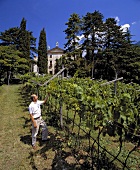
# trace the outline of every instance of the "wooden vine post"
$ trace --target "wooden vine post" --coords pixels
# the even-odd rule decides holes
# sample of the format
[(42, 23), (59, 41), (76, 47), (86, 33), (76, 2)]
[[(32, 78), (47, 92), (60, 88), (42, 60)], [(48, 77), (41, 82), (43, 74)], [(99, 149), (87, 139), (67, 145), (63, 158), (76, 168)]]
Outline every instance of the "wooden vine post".
[(123, 79), (123, 77), (117, 78), (117, 74), (115, 80), (109, 81), (105, 83), (101, 84), (101, 86), (108, 85), (112, 83), (114, 83), (114, 92), (116, 96), (117, 90), (117, 86), (116, 82)]
[[(116, 96), (117, 90), (117, 81), (115, 81), (114, 84), (114, 92)], [(115, 79), (117, 79), (117, 73), (116, 71)]]
[[(61, 84), (60, 85), (60, 89), (61, 89), (60, 94), (60, 123), (62, 130), (63, 128), (63, 114), (62, 110), (63, 106), (62, 97), (62, 87), (61, 86), (63, 85)], [(62, 80), (64, 76), (64, 71), (63, 73), (64, 69), (63, 71), (64, 68), (64, 65), (62, 65), (62, 70), (63, 70), (61, 73), (61, 83), (62, 83)]]

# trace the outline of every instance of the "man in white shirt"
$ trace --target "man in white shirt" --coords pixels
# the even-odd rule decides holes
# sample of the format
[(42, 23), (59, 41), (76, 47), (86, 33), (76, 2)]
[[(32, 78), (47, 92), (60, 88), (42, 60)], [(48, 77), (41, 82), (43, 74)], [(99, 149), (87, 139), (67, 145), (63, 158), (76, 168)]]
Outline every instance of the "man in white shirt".
[(41, 114), (41, 110), (40, 105), (44, 104), (45, 103), (46, 103), (48, 97), (46, 97), (44, 101), (42, 101), (38, 100), (38, 96), (36, 94), (32, 94), (34, 95), (31, 95), (31, 99), (32, 101), (29, 106), (29, 110), (30, 116), (32, 123), (32, 145), (34, 149), (36, 148), (35, 143), (36, 145), (36, 139), (39, 129), (40, 125), (42, 128), (42, 139), (43, 141), (47, 140), (48, 132), (48, 131), (45, 121), (42, 119)]

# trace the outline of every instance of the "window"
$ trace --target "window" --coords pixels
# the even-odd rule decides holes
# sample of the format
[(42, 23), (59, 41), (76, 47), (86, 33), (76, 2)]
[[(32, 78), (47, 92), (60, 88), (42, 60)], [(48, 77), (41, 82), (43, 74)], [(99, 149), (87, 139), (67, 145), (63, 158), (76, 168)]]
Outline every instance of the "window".
[(50, 61), (49, 65), (49, 69), (53, 68), (52, 67), (52, 61)]
[(50, 58), (52, 58), (52, 55), (50, 55)]
[(52, 65), (52, 60), (50, 60), (50, 65)]
[(52, 71), (50, 71), (49, 72), (52, 76)]

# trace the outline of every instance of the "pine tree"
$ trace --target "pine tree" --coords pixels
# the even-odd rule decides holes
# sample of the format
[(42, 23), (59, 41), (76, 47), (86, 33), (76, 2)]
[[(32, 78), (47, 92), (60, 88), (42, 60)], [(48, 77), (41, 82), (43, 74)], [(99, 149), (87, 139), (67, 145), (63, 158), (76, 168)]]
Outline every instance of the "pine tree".
[(80, 25), (81, 21), (79, 15), (75, 13), (73, 13), (70, 17), (68, 22), (64, 25), (67, 25), (67, 29), (64, 31), (66, 35), (66, 39), (68, 40), (66, 44), (65, 45), (66, 52), (72, 53), (71, 54), (74, 58), (75, 60), (75, 57), (78, 53), (79, 45), (79, 41), (80, 29), (81, 31)]
[(85, 39), (83, 43), (83, 49), (86, 49), (87, 53), (86, 59), (90, 61), (92, 61), (94, 56), (94, 51), (98, 49), (99, 49), (102, 44), (102, 37), (101, 39), (103, 32), (103, 15), (98, 11), (96, 11), (92, 13), (87, 13), (82, 19), (82, 30), (85, 37)]
[(128, 63), (127, 71), (129, 68), (129, 75), (132, 75), (130, 76), (129, 76), (131, 81), (136, 82), (134, 83), (139, 83), (140, 85), (140, 46), (138, 46), (132, 45), (133, 51), (133, 55), (131, 55), (129, 65)]
[(10, 79), (12, 75), (16, 74), (20, 69), (23, 70), (23, 69), (26, 70), (28, 69), (27, 64), (27, 60), (25, 58), (21, 58), (21, 52), (17, 50), (16, 49), (14, 46), (10, 45), (11, 46), (0, 46), (0, 72), (1, 78), (3, 75), (3, 78), (6, 72), (7, 76), (7, 84), (9, 84)]
[(79, 41), (80, 39), (79, 40), (81, 29), (81, 20), (79, 15), (75, 13), (73, 13), (70, 17), (68, 21), (65, 25), (67, 26), (67, 29), (63, 31), (65, 32), (67, 41), (65, 45), (66, 52), (67, 54), (65, 58), (67, 60), (65, 65), (68, 69), (69, 75), (73, 76), (78, 68), (78, 62), (77, 62), (81, 56), (81, 49)]
[(18, 43), (19, 33), (19, 28), (18, 27), (15, 27), (11, 28), (7, 30), (4, 31), (6, 32), (1, 32), (0, 35), (0, 39), (2, 40), (3, 44), (8, 45), (16, 45), (14, 46), (18, 47)]
[(42, 74), (46, 74), (47, 72), (47, 66), (48, 68), (47, 63), (47, 46), (46, 33), (44, 28), (43, 28), (40, 33), (39, 41), (38, 52), (38, 61), (39, 73)]
[(104, 42), (103, 46), (104, 52), (104, 66), (103, 66), (105, 70), (104, 71), (104, 78), (110, 80), (115, 78), (119, 73), (120, 72), (119, 67), (121, 61), (120, 58), (122, 55), (125, 49), (125, 45), (126, 39), (125, 41), (125, 36), (119, 25), (118, 27), (116, 20), (113, 18), (108, 18), (104, 24)]
[(122, 44), (121, 45), (121, 49), (120, 47), (119, 52), (120, 52), (117, 58), (117, 62), (116, 63), (118, 66), (118, 72), (119, 76), (121, 76), (125, 79), (130, 79), (130, 76), (128, 75), (132, 75), (129, 72), (129, 67), (128, 67), (130, 63), (133, 59), (131, 59), (133, 55), (133, 48), (131, 38), (132, 37), (129, 30), (127, 28), (125, 32), (124, 31), (122, 32), (123, 38)]
[(85, 57), (86, 61), (86, 67), (89, 68), (89, 71), (92, 78), (96, 76), (94, 76), (95, 68), (95, 51), (97, 51), (102, 47), (102, 43), (103, 27), (103, 15), (98, 11), (96, 11), (92, 13), (87, 13), (82, 19), (82, 32), (85, 38), (85, 39), (82, 45), (82, 49), (86, 50), (87, 53)]
[[(70, 20), (65, 24), (69, 27), (65, 30), (67, 42), (65, 45), (66, 51), (65, 58), (66, 62), (66, 66), (69, 67), (69, 73), (73, 76), (76, 72), (79, 77), (91, 75), (91, 69), (96, 79), (97, 78), (101, 78), (111, 80), (118, 76), (124, 76), (125, 81), (129, 81), (138, 82), (140, 73), (140, 50), (138, 46), (135, 46), (131, 40), (131, 34), (127, 28), (126, 32), (119, 26), (114, 18), (109, 18), (103, 23), (103, 16), (98, 10), (93, 13), (87, 13), (82, 19), (76, 14), (71, 15)], [(71, 60), (76, 52), (80, 52), (76, 54), (80, 54), (82, 50), (86, 50), (87, 53), (84, 61), (80, 57), (74, 59), (76, 60)], [(79, 36), (84, 35), (83, 41), (80, 42), (82, 44), (79, 44)], [(98, 49), (98, 54), (93, 53)], [(85, 65), (85, 70), (83, 69)]]
[[(30, 68), (30, 56), (32, 56), (37, 52), (36, 47), (36, 38), (33, 37), (32, 32), (26, 30), (26, 20), (23, 18), (20, 24), (20, 27), (18, 27), (10, 28), (9, 30), (5, 30), (5, 31), (0, 33), (0, 38), (2, 41), (1, 45), (14, 45), (18, 51), (19, 50), (21, 53), (21, 58), (23, 58), (23, 57), (27, 60), (29, 61), (26, 63), (28, 68)], [(27, 70), (28, 69), (22, 71), (24, 72), (21, 73), (24, 73), (28, 71), (29, 71), (29, 69)]]

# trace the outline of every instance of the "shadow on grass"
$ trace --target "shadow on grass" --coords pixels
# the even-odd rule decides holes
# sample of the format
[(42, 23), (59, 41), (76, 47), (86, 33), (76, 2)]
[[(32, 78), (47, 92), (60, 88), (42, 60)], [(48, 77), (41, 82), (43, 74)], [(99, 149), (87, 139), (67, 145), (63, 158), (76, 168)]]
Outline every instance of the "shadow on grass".
[(26, 135), (24, 136), (20, 136), (20, 141), (24, 143), (25, 144), (31, 145), (31, 135)]
[(20, 106), (22, 106), (24, 110), (22, 111), (28, 111), (28, 107), (31, 101), (30, 96), (31, 95), (30, 92), (26, 91), (23, 87), (20, 87), (16, 93), (19, 95), (17, 96), (20, 96), (18, 100)]
[(28, 154), (31, 155), (27, 158), (30, 159), (30, 164), (33, 170), (38, 170), (38, 169), (35, 164), (34, 155), (34, 153), (32, 151)]

